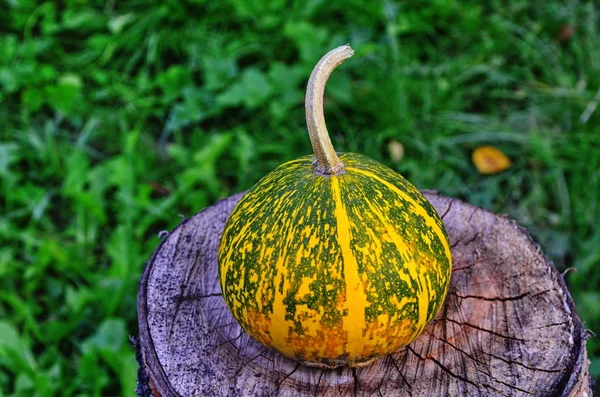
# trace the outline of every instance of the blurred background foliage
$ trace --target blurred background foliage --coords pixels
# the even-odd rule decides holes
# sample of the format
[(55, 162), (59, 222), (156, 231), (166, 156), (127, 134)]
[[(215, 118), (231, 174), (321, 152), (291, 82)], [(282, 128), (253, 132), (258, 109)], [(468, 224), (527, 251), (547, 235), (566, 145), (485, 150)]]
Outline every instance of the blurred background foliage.
[[(303, 92), (311, 68), (327, 50), (349, 42), (357, 54), (336, 71), (327, 86), (325, 115), (337, 150), (361, 152), (395, 168), (420, 188), (427, 188), (512, 217), (527, 228), (560, 270), (575, 268), (566, 278), (586, 327), (600, 332), (600, 110), (594, 111), (600, 97), (600, 5), (593, 1), (510, 1), (440, 0), (407, 2), (342, 0), (116, 1), (70, 0), (62, 1), (0, 0), (0, 396), (133, 396), (137, 367), (128, 335), (136, 335), (136, 291), (142, 268), (159, 241), (157, 232), (171, 228), (218, 199), (247, 188), (280, 163), (311, 152), (304, 123)], [(470, 160), (472, 150), (481, 145), (495, 145), (511, 158), (512, 167), (496, 175), (479, 175)], [(595, 337), (588, 342), (594, 376), (600, 375), (600, 343)]]

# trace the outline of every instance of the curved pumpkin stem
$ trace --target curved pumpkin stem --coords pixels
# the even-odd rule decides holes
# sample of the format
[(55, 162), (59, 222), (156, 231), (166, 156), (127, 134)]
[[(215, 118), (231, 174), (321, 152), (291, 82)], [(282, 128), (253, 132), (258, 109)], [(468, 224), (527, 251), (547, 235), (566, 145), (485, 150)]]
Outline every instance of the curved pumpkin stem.
[(331, 175), (340, 173), (344, 171), (344, 166), (337, 155), (332, 144), (326, 127), (323, 110), (323, 98), (326, 83), (333, 70), (347, 59), (354, 55), (354, 50), (348, 45), (335, 48), (322, 57), (313, 70), (308, 82), (305, 103), (307, 125), (312, 146), (317, 159), (316, 166), (316, 171), (320, 173)]

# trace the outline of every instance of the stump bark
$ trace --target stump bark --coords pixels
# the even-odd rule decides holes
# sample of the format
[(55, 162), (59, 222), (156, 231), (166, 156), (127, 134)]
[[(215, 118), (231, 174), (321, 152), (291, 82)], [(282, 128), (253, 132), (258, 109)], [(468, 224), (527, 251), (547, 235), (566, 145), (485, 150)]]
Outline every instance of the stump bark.
[(147, 264), (139, 286), (138, 303), (139, 339), (138, 343), (140, 367), (137, 391), (139, 395), (167, 397), (180, 396), (515, 396), (593, 396), (585, 345), (586, 332), (577, 314), (563, 278), (524, 229), (511, 220), (433, 192), (424, 192), (444, 221), (451, 242), (453, 258), (453, 274), (447, 298), (442, 309), (423, 334), (408, 346), (365, 367), (328, 370), (305, 367), (263, 347), (244, 332), (226, 308), (217, 278), (217, 247), (226, 219), (243, 194), (239, 194), (223, 200), (184, 221), (162, 241)]

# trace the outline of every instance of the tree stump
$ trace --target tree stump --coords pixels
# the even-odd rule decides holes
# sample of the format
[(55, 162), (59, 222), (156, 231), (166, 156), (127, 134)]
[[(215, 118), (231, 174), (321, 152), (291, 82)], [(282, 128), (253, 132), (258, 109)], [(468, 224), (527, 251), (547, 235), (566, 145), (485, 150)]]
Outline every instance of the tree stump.
[(225, 306), (217, 276), (217, 247), (226, 219), (243, 194), (238, 194), (223, 200), (184, 221), (162, 241), (147, 264), (139, 286), (138, 305), (139, 336), (138, 355), (140, 366), (137, 392), (141, 396), (410, 396), (593, 396), (585, 345), (587, 335), (577, 314), (563, 278), (524, 229), (511, 220), (433, 192), (425, 192), (446, 225), (452, 248), (454, 270), (445, 305), (423, 334), (408, 346), (365, 367), (327, 370), (305, 367), (262, 346), (243, 331)]

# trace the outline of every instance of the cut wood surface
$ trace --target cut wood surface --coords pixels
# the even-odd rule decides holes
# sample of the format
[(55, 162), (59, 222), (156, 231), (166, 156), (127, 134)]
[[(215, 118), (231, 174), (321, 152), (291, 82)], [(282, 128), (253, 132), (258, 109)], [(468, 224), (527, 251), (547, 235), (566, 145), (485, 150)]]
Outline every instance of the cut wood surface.
[(181, 396), (525, 396), (593, 396), (585, 347), (586, 334), (562, 277), (525, 230), (513, 221), (462, 202), (430, 192), (424, 192), (444, 221), (452, 245), (453, 269), (451, 284), (444, 306), (423, 334), (408, 346), (365, 367), (328, 370), (308, 368), (267, 349), (247, 335), (240, 327), (225, 306), (217, 276), (217, 252), (219, 239), (228, 216), (243, 194), (239, 194), (223, 200), (184, 221), (162, 241), (147, 264), (140, 283), (138, 301), (139, 338), (138, 343), (140, 367), (138, 394), (166, 397)]

